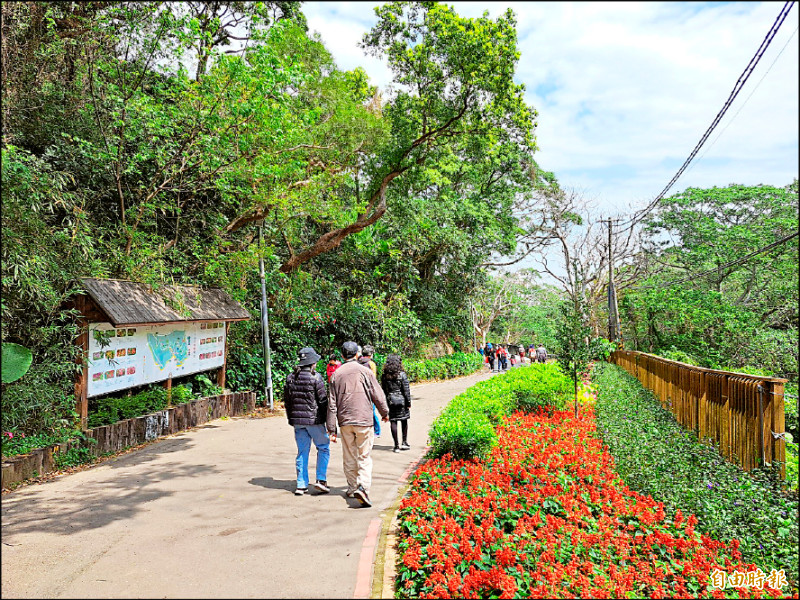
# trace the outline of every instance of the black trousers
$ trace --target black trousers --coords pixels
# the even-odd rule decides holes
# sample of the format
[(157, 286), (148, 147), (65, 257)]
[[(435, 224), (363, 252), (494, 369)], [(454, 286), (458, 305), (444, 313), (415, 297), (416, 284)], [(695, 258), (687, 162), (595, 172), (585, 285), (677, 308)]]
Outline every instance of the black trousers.
[(399, 420), (390, 420), (390, 426), (395, 448), (396, 447), (399, 447), (398, 436), (398, 422), (402, 424), (402, 439), (403, 443), (407, 443), (408, 425), (408, 419)]

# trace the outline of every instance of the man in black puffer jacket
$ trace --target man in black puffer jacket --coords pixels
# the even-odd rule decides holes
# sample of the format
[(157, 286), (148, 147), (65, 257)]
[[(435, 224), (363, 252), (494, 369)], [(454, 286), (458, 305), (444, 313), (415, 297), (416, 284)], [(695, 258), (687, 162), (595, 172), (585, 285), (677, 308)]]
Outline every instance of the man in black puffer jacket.
[(297, 485), (294, 495), (302, 495), (306, 493), (309, 484), (308, 463), (311, 441), (317, 447), (316, 478), (314, 485), (320, 492), (326, 493), (330, 491), (327, 485), (327, 469), (330, 457), (330, 439), (325, 425), (327, 413), (327, 394), (322, 376), (315, 369), (317, 361), (321, 358), (312, 347), (305, 347), (299, 351), (297, 368), (287, 376), (284, 392), (284, 404), (289, 424), (294, 427), (298, 452), (296, 459)]

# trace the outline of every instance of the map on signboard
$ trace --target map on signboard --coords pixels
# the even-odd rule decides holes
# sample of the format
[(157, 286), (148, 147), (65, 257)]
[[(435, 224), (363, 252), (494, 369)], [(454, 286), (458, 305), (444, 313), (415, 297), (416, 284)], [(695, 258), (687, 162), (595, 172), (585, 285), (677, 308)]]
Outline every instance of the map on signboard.
[(176, 367), (181, 367), (189, 355), (189, 350), (185, 331), (180, 330), (178, 331), (173, 331), (167, 334), (147, 333), (147, 342), (152, 354), (155, 363), (161, 370), (165, 369), (171, 360), (174, 358)]
[(132, 387), (179, 377), (220, 367), (225, 364), (225, 346), (226, 330), (224, 322), (192, 322), (184, 324), (174, 324), (128, 327), (115, 327), (109, 323), (96, 323), (91, 325), (92, 333), (89, 337), (88, 366), (89, 385), (88, 392), (89, 397)]

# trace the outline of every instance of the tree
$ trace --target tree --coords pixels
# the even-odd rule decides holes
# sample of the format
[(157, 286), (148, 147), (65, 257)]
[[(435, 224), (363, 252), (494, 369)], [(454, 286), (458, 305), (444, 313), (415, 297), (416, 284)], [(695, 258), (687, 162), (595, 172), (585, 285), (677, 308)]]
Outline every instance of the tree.
[(280, 268), (288, 274), (308, 261), (339, 246), (344, 239), (376, 223), (387, 211), (387, 191), (394, 180), (412, 170), (424, 168), (430, 157), (447, 146), (465, 139), (510, 139), (529, 153), (533, 151), (533, 111), (523, 102), (523, 87), (513, 82), (514, 69), (519, 56), (516, 46), (515, 20), (512, 11), (492, 22), (487, 15), (477, 19), (460, 18), (451, 8), (439, 4), (399, 2), (377, 8), (378, 22), (364, 38), (362, 45), (371, 54), (384, 56), (393, 72), (396, 88), (390, 101), (380, 110), (390, 125), (390, 136), (379, 150), (363, 158), (345, 191), (350, 195), (347, 212), (353, 216), (347, 224), (312, 230), (313, 235), (303, 241), (303, 248), (293, 252)]
[[(537, 209), (541, 242), (546, 247), (554, 247), (560, 260), (555, 267), (544, 251), (535, 258), (543, 270), (557, 280), (572, 302), (580, 300), (586, 304), (589, 324), (592, 328), (595, 336), (600, 335), (602, 328), (600, 313), (605, 305), (609, 266), (607, 225), (590, 215), (595, 207), (578, 191), (571, 188), (562, 188), (553, 186), (544, 192), (541, 206)], [(638, 232), (631, 228), (612, 237), (612, 254), (615, 272), (615, 287), (623, 289), (635, 281), (640, 271), (639, 263), (634, 260), (638, 246)], [(620, 268), (627, 264), (627, 268)]]
[(796, 238), (750, 258), (743, 264), (737, 260), (756, 250), (777, 242), (798, 229), (797, 181), (786, 187), (730, 185), (726, 187), (705, 189), (690, 188), (663, 201), (644, 229), (645, 247), (640, 258), (644, 277), (621, 296), (620, 305), (624, 329), (636, 348), (684, 359), (702, 366), (717, 368), (762, 367), (793, 378), (797, 372), (798, 290), (798, 246)]
[[(578, 384), (582, 374), (586, 372), (592, 355), (592, 350), (590, 346), (591, 328), (587, 325), (588, 307), (586, 302), (582, 296), (577, 295), (562, 304), (560, 318), (557, 322), (556, 331), (556, 337), (559, 347), (558, 363), (559, 367), (574, 383), (575, 400), (574, 409), (576, 419), (578, 414)], [(576, 261), (573, 261), (573, 278), (579, 285), (581, 282)]]

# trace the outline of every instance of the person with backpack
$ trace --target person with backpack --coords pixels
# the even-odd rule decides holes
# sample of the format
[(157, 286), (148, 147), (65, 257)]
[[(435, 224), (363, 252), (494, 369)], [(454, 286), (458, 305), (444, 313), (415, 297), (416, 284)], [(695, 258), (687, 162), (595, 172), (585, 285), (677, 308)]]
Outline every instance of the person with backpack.
[(302, 496), (308, 491), (309, 481), (308, 468), (310, 448), (312, 441), (316, 447), (317, 451), (315, 488), (323, 494), (331, 491), (327, 485), (327, 469), (330, 457), (330, 439), (325, 426), (327, 416), (328, 400), (324, 382), (321, 375), (315, 369), (320, 357), (312, 347), (306, 347), (299, 350), (297, 367), (287, 377), (284, 389), (284, 404), (289, 424), (293, 426), (297, 448), (296, 463), (296, 486), (295, 495)]
[(507, 354), (505, 349), (502, 345), (498, 345), (496, 351), (498, 366), (498, 371), (506, 370), (507, 366)]
[(495, 368), (496, 352), (491, 343), (487, 343), (485, 349), (485, 354), (487, 358), (491, 371), (495, 373)]
[[(384, 365), (381, 380), (381, 386), (386, 397), (389, 410), (389, 418), (395, 453), (405, 450), (409, 450), (410, 446), (407, 441), (408, 433), (408, 421), (410, 417), (411, 396), (408, 378), (403, 368), (401, 357), (397, 354), (390, 354)], [(398, 421), (402, 430), (402, 444), (398, 444)]]
[[(359, 364), (366, 366), (371, 369), (377, 380), (377, 363), (373, 360), (374, 348), (369, 345), (365, 345), (362, 349), (359, 345), (359, 356), (357, 360)], [(380, 420), (374, 405), (373, 408), (373, 425), (375, 432), (375, 436), (379, 437), (381, 434), (381, 429)]]

